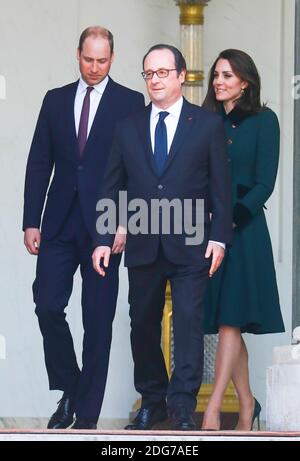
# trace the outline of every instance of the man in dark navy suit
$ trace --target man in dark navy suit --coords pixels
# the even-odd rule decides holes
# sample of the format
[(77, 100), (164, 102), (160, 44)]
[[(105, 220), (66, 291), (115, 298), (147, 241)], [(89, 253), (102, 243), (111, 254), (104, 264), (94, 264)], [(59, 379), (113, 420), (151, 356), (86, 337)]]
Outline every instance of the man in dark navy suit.
[[(126, 190), (128, 197), (128, 210), (130, 214), (125, 254), (125, 261), (129, 274), (129, 295), (131, 326), (131, 341), (134, 363), (135, 387), (142, 397), (141, 409), (133, 422), (126, 429), (151, 429), (155, 423), (166, 418), (168, 408), (172, 421), (172, 428), (179, 430), (191, 430), (195, 428), (193, 414), (196, 404), (196, 397), (202, 380), (203, 358), (202, 298), (208, 277), (213, 275), (223, 259), (225, 244), (230, 242), (232, 230), (230, 183), (223, 125), (220, 117), (188, 102), (182, 96), (182, 85), (185, 79), (186, 69), (185, 61), (180, 51), (170, 45), (156, 45), (149, 50), (143, 61), (143, 73), (151, 103), (144, 111), (119, 123), (103, 183), (102, 198), (110, 199), (117, 203), (119, 190)], [(173, 311), (174, 369), (169, 381), (160, 345), (161, 339), (161, 327), (167, 279), (171, 284)], [(114, 236), (101, 229), (101, 213), (93, 256), (95, 270), (101, 275), (109, 274)], [(174, 204), (174, 213), (170, 213), (169, 232), (165, 232), (163, 224), (154, 222), (155, 233), (149, 226), (147, 233), (143, 224), (141, 233), (132, 224), (139, 221), (157, 220), (158, 216), (151, 212), (154, 200)], [(200, 230), (201, 222), (197, 222), (197, 203), (204, 203), (203, 239), (188, 240), (189, 230), (196, 221), (195, 232)], [(191, 200), (188, 225), (178, 232), (179, 219), (174, 217), (186, 200)], [(136, 221), (131, 211), (141, 199), (146, 206), (139, 207), (144, 210)], [(162, 220), (166, 217), (162, 210)]]
[[(45, 359), (50, 388), (64, 391), (58, 408), (49, 421), (48, 428), (61, 429), (72, 425), (75, 412), (76, 419), (72, 429), (92, 429), (96, 428), (105, 390), (112, 333), (112, 324), (115, 312), (118, 288), (118, 268), (125, 238), (117, 233), (114, 241), (110, 268), (105, 279), (100, 279), (92, 268), (92, 236), (95, 231), (96, 198), (102, 179), (111, 145), (116, 122), (144, 107), (144, 98), (141, 94), (115, 83), (108, 75), (113, 59), (113, 36), (107, 29), (97, 26), (85, 29), (81, 35), (77, 52), (81, 76), (79, 81), (48, 92), (45, 96), (38, 120), (29, 155), (26, 173), (23, 229), (25, 245), (30, 254), (38, 255), (36, 277), (33, 287), (34, 301), (44, 344)], [(72, 292), (73, 277), (79, 265), (82, 278), (82, 315), (84, 331), (82, 359), (82, 370), (78, 367), (71, 335), (64, 311)], [(54, 175), (49, 189), (40, 232), (41, 217), (50, 178), (54, 168)]]

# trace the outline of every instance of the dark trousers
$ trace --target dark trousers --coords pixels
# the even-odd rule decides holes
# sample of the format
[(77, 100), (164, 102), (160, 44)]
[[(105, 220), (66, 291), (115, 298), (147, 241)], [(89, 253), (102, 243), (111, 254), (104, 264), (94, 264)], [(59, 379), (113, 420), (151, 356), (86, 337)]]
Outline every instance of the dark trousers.
[[(196, 405), (196, 399), (201, 383), (203, 371), (203, 313), (202, 300), (208, 277), (210, 261), (203, 261), (203, 266), (186, 266), (176, 265), (167, 261), (161, 249), (155, 263), (129, 269), (129, 295), (131, 326), (131, 341), (134, 364), (134, 377), (136, 390), (142, 395), (142, 406), (153, 406), (159, 404), (164, 404), (167, 396), (167, 404), (171, 408), (178, 404), (182, 404), (192, 411)], [(161, 346), (161, 324), (165, 299), (166, 282), (170, 279), (173, 311), (173, 343), (174, 367), (169, 383)]]
[[(76, 404), (75, 409), (77, 418), (84, 418), (96, 422), (99, 416), (104, 394), (108, 367), (112, 333), (112, 323), (114, 318), (118, 291), (118, 268), (121, 256), (113, 256), (105, 278), (100, 277), (93, 269), (91, 257), (92, 251), (92, 243), (83, 220), (78, 199), (75, 199), (71, 210), (59, 234), (52, 241), (42, 240), (38, 257), (36, 279), (33, 285), (33, 291), (36, 310), (43, 339), (46, 366), (48, 374), (50, 389), (58, 389), (74, 395)], [(64, 312), (72, 292), (73, 284), (73, 277), (79, 265), (82, 281), (82, 319), (84, 331), (82, 358), (82, 370), (78, 367), (71, 334)]]

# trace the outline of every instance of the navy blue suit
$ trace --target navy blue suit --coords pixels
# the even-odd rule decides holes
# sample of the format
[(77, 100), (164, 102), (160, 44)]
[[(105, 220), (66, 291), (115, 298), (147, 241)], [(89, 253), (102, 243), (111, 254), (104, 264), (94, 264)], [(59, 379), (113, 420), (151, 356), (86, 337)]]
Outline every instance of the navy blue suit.
[[(180, 233), (173, 232), (174, 220), (171, 212), (171, 233), (166, 235), (160, 231), (156, 234), (147, 233), (132, 234), (129, 227), (125, 252), (125, 263), (129, 269), (129, 293), (132, 349), (135, 366), (135, 387), (142, 396), (142, 406), (148, 406), (164, 403), (166, 397), (171, 408), (180, 403), (192, 410), (196, 404), (196, 396), (202, 379), (203, 353), (202, 300), (211, 261), (204, 257), (208, 240), (230, 243), (232, 236), (232, 219), (229, 171), (222, 118), (184, 100), (176, 131), (162, 175), (157, 174), (150, 140), (150, 121), (151, 105), (142, 112), (122, 121), (118, 125), (104, 180), (101, 196), (117, 201), (119, 190), (127, 190), (129, 201), (138, 198), (144, 199), (150, 209), (151, 199), (181, 200), (193, 199), (193, 222), (195, 217), (195, 199), (204, 199), (204, 241), (195, 245), (186, 245), (185, 240), (188, 235), (184, 230)], [(165, 298), (166, 280), (171, 282), (173, 309), (174, 361), (175, 366), (169, 385), (165, 365), (160, 346), (161, 323)], [(95, 245), (113, 246), (113, 234), (98, 235), (95, 239)]]
[[(26, 172), (23, 228), (40, 228), (42, 213), (45, 201), (47, 190), (48, 194), (44, 212), (41, 230), (41, 244), (38, 257), (36, 279), (33, 286), (34, 300), (36, 304), (36, 311), (44, 341), (45, 359), (49, 379), (50, 389), (58, 389), (77, 396), (75, 410), (77, 418), (97, 421), (102, 404), (107, 374), (113, 320), (115, 311), (118, 288), (118, 269), (120, 256), (114, 256), (108, 276), (102, 280), (94, 271), (91, 264), (92, 238), (94, 232), (97, 194), (102, 181), (117, 121), (144, 107), (144, 98), (141, 94), (117, 84), (109, 78), (94, 119), (82, 157), (80, 159), (74, 119), (74, 103), (78, 82), (48, 92), (45, 96), (38, 120), (29, 155)], [(75, 355), (72, 338), (64, 311), (72, 291), (73, 276), (80, 265), (82, 280), (82, 304), (84, 335), (83, 344), (83, 366), (80, 372)], [(54, 167), (54, 176), (48, 191), (49, 183)]]

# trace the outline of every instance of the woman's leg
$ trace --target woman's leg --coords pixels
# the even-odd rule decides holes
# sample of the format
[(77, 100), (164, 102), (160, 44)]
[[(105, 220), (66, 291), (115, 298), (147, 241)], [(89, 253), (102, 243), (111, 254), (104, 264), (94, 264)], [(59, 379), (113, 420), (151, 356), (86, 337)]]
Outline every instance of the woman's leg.
[(213, 388), (203, 420), (202, 429), (213, 429), (218, 430), (220, 427), (220, 415), (221, 407), (225, 391), (236, 367), (240, 359), (242, 340), (240, 329), (235, 327), (227, 326), (221, 326), (219, 329), (219, 340), (216, 353), (215, 366), (215, 376)]
[(235, 430), (240, 430), (247, 431), (251, 430), (254, 407), (255, 402), (252, 394), (249, 381), (248, 358), (248, 354), (247, 349), (245, 343), (243, 339), (241, 339), (241, 346), (239, 358), (233, 370), (232, 377), (233, 382), (238, 396), (240, 408), (239, 419)]

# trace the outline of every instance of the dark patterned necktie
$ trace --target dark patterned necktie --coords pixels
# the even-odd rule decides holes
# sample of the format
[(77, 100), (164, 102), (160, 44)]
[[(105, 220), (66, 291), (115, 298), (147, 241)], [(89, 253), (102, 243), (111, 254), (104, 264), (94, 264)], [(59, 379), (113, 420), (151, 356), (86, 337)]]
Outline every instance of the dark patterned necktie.
[(170, 114), (167, 111), (163, 111), (159, 113), (159, 120), (157, 123), (155, 130), (154, 158), (158, 174), (160, 175), (163, 171), (167, 159), (168, 151), (168, 146), (167, 131), (164, 119)]
[(91, 91), (95, 88), (91, 87), (87, 87), (85, 96), (82, 107), (79, 125), (78, 134), (78, 141), (79, 151), (80, 157), (82, 157), (87, 139), (88, 125), (89, 118), (90, 102), (90, 95)]

